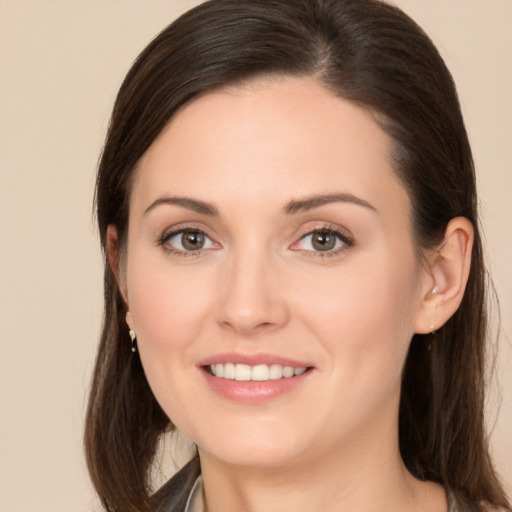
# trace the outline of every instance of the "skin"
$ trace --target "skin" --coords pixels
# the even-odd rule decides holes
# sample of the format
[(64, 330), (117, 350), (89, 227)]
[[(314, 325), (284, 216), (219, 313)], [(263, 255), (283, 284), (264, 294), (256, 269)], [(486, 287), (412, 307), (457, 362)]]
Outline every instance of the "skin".
[[(140, 162), (131, 194), (128, 240), (122, 254), (120, 284), (129, 308), (127, 323), (136, 331), (140, 356), (152, 391), (175, 425), (199, 446), (208, 511), (409, 510), (447, 511), (443, 488), (415, 480), (403, 466), (398, 449), (398, 412), (401, 372), (412, 335), (437, 328), (453, 314), (461, 300), (469, 268), (472, 228), (464, 218), (450, 221), (442, 247), (420, 258), (413, 241), (409, 197), (394, 173), (390, 157), (391, 140), (376, 123), (373, 114), (333, 95), (311, 78), (282, 78), (262, 81), (202, 96), (177, 113)], [(242, 403), (217, 395), (207, 383), (197, 362), (225, 352), (241, 354), (271, 354), (307, 362), (311, 369), (301, 384), (289, 392), (257, 404)], [(179, 235), (164, 237), (183, 228), (194, 228), (208, 235), (201, 251), (186, 251)], [(334, 229), (342, 234), (333, 250), (323, 252), (314, 248), (311, 230)], [(282, 210), (292, 201), (343, 193), (343, 199), (286, 214)], [(216, 215), (190, 209), (190, 204), (157, 203), (164, 197), (184, 197), (208, 203), (218, 211)], [(117, 266), (117, 235), (113, 226), (108, 233), (112, 266)]]

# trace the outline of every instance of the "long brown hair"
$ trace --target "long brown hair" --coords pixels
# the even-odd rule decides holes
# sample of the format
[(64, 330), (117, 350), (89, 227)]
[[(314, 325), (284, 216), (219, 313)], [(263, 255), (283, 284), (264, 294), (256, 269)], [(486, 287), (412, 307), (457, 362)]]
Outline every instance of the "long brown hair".
[(107, 511), (138, 512), (155, 509), (149, 475), (160, 435), (173, 427), (153, 396), (137, 354), (131, 353), (125, 317), (126, 307), (118, 289), (116, 276), (109, 266), (106, 245), (107, 225), (115, 225), (122, 248), (127, 232), (130, 187), (135, 166), (178, 109), (202, 93), (269, 75), (313, 76), (334, 94), (377, 112), (381, 125), (394, 140), (395, 171), (412, 198), (414, 235), (418, 249), (435, 247), (442, 239), (446, 224), (455, 216), (465, 216), (473, 223), (475, 234), (471, 270), (462, 304), (452, 318), (433, 336), (414, 335), (404, 370), (399, 421), (399, 442), (404, 463), (415, 477), (436, 481), (452, 490), (465, 510), (480, 510), (482, 503), (498, 507), (510, 506), (490, 461), (484, 425), (485, 360), (487, 347), (486, 281), (478, 219), (474, 169), (471, 152), (453, 80), (436, 48), (418, 25), (397, 8), (377, 0), (210, 0), (187, 12), (156, 37), (137, 59), (120, 88), (98, 171), (96, 195), (97, 218), (105, 259), (105, 316), (88, 405), (85, 435), (86, 455), (91, 478)]

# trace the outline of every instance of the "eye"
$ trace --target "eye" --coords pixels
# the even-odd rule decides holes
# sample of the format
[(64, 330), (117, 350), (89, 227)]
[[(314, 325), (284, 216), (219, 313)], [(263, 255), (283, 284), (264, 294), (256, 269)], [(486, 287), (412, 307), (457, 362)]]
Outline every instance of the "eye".
[(291, 249), (324, 253), (336, 253), (353, 244), (352, 240), (347, 236), (340, 232), (331, 228), (320, 228), (312, 231), (303, 236)]
[(172, 252), (181, 253), (202, 251), (200, 250), (216, 248), (218, 245), (201, 230), (193, 228), (184, 228), (164, 236), (161, 242), (166, 248)]

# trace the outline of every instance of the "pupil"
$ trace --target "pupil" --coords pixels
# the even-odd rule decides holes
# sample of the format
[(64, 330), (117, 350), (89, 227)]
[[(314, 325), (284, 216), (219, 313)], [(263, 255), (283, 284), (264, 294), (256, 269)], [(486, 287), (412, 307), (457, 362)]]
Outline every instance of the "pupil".
[(312, 243), (315, 249), (319, 251), (327, 251), (333, 249), (335, 246), (336, 240), (335, 235), (334, 237), (332, 233), (325, 231), (321, 232), (317, 232), (313, 237)]
[(204, 244), (204, 234), (200, 232), (192, 231), (185, 231), (182, 236), (182, 244), (185, 249), (190, 250), (197, 250), (202, 248)]

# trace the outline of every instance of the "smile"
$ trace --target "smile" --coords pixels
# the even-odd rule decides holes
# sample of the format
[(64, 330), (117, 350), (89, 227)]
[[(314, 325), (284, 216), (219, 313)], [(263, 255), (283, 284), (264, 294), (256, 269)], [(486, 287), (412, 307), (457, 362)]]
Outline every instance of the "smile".
[(259, 382), (273, 380), (286, 379), (303, 374), (307, 368), (305, 367), (299, 367), (295, 368), (291, 366), (285, 366), (278, 364), (267, 365), (263, 364), (252, 366), (246, 364), (222, 363), (208, 365), (209, 372), (215, 377), (223, 379), (241, 381), (255, 381)]
[(197, 366), (210, 389), (217, 395), (232, 402), (255, 405), (300, 389), (316, 375), (316, 367), (306, 360), (291, 359), (274, 354), (259, 353), (255, 354), (227, 353), (219, 353), (199, 361)]

